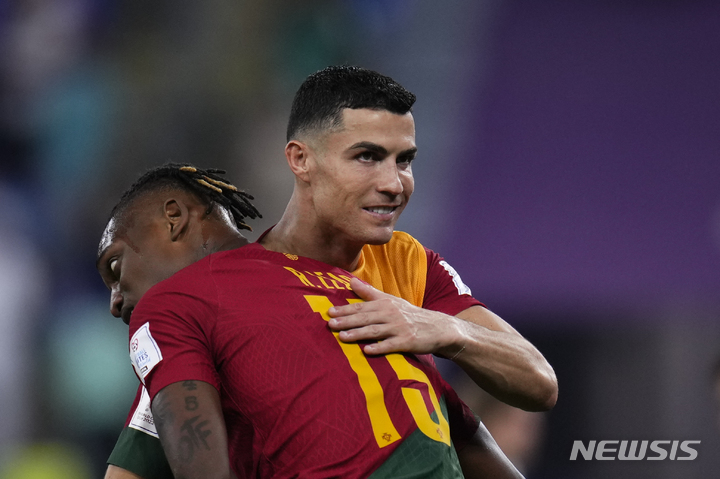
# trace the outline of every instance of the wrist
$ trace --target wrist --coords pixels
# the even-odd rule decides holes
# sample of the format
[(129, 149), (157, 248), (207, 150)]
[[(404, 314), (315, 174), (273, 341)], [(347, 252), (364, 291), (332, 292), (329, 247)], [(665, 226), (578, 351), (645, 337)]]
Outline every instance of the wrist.
[(434, 353), (438, 356), (453, 361), (459, 357), (466, 349), (468, 338), (464, 326), (464, 321), (452, 316), (452, 322), (448, 323), (448, 330), (449, 334), (444, 346), (441, 347)]

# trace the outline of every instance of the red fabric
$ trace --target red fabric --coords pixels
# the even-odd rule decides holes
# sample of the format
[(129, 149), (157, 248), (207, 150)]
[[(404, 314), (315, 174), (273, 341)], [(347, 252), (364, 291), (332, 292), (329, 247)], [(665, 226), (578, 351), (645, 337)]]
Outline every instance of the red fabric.
[(443, 259), (440, 255), (425, 247), (427, 258), (427, 273), (426, 286), (423, 304), (423, 308), (442, 312), (453, 316), (470, 307), (478, 305), (484, 307), (484, 304), (467, 294), (460, 294), (453, 281), (452, 277), (440, 263)]
[[(300, 470), (302, 477), (366, 477), (386, 460), (401, 441), (380, 448), (372, 432), (365, 399), (356, 375), (322, 316), (311, 310), (305, 295), (326, 296), (335, 305), (347, 304), (347, 299), (357, 297), (338, 281), (331, 281), (329, 274), (348, 278), (350, 273), (313, 260), (267, 251), (257, 243), (238, 249), (214, 254), (192, 265), (151, 289), (134, 309), (130, 325), (130, 337), (146, 323), (164, 358), (144, 378), (151, 398), (164, 387), (177, 381), (198, 380), (208, 382), (220, 390), (228, 432), (231, 464), (238, 474), (250, 477), (296, 477)], [(402, 396), (401, 387), (414, 387), (420, 390), (429, 405), (427, 385), (415, 381), (399, 380), (385, 357), (366, 357), (385, 394), (385, 404), (394, 425), (404, 439), (418, 428)], [(450, 420), (454, 425), (461, 424), (465, 431), (454, 431), (462, 436), (476, 432), (477, 423), (466, 417), (462, 405), (439, 375), (430, 359), (404, 355), (410, 364), (424, 371), (439, 396), (447, 396), (451, 415), (464, 420)], [(441, 287), (438, 293), (430, 296), (434, 304), (441, 306), (451, 303)]]

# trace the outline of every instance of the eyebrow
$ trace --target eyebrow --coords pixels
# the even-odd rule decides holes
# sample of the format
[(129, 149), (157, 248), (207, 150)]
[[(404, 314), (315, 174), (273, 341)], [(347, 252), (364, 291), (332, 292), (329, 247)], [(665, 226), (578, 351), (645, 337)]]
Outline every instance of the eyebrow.
[(102, 258), (111, 246), (112, 245), (109, 245), (104, 248), (98, 252), (96, 259), (96, 264), (95, 262), (96, 269), (99, 269), (101, 262)]
[[(352, 145), (348, 148), (349, 150), (358, 149), (365, 149), (376, 153), (382, 155), (387, 155), (388, 153), (387, 149), (382, 146), (372, 142), (366, 141), (362, 141)], [(398, 157), (410, 155), (415, 155), (419, 149), (415, 147), (405, 150), (404, 150), (397, 155)]]

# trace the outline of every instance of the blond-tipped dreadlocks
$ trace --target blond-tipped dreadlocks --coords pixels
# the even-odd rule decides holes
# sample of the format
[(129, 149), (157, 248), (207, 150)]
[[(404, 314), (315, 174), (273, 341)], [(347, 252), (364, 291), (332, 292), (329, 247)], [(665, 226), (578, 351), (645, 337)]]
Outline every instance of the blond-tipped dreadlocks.
[(150, 170), (140, 177), (122, 196), (119, 202), (112, 210), (111, 217), (115, 217), (122, 211), (135, 199), (144, 193), (168, 187), (177, 187), (195, 194), (208, 206), (208, 215), (212, 210), (214, 205), (218, 204), (224, 207), (231, 213), (235, 225), (240, 229), (253, 230), (244, 221), (246, 217), (253, 219), (262, 216), (250, 202), (254, 197), (231, 184), (221, 176), (226, 174), (225, 170), (215, 169), (208, 169), (204, 170), (188, 164), (181, 164), (169, 163)]

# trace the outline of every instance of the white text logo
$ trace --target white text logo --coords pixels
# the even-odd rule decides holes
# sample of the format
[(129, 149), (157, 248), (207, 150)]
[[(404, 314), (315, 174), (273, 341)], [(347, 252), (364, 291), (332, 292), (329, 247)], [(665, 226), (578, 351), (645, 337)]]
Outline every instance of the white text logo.
[(687, 440), (683, 441), (659, 440), (650, 441), (646, 440), (617, 440), (589, 441), (586, 446), (581, 440), (575, 440), (570, 455), (570, 460), (577, 460), (579, 454), (585, 460), (667, 460), (695, 460), (699, 454), (693, 444), (701, 444), (700, 440)]

